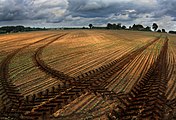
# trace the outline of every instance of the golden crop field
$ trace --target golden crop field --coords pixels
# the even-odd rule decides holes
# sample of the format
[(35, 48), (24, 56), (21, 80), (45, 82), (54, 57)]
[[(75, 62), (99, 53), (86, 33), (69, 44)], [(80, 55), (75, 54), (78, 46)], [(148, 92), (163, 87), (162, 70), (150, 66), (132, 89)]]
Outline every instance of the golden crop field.
[[(12, 34), (4, 35), (0, 35), (0, 113), (1, 119), (8, 119), (18, 118), (24, 120), (73, 120), (98, 120), (121, 119), (127, 120), (144, 118), (148, 119), (159, 118), (168, 119), (176, 117), (176, 35), (171, 35), (166, 33), (144, 32), (121, 30), (57, 30), (53, 31), (33, 32)], [(157, 113), (152, 114), (153, 111)]]

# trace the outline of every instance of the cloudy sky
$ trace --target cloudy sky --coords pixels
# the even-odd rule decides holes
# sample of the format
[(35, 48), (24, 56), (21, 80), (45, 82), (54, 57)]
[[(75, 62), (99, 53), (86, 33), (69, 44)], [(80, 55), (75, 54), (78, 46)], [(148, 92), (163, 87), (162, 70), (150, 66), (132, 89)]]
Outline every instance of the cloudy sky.
[(90, 23), (96, 26), (105, 26), (108, 22), (113, 23), (121, 23), (128, 26), (135, 24), (142, 24), (145, 26), (151, 26), (153, 22), (158, 23), (159, 27), (168, 30), (176, 30), (176, 0), (0, 0), (0, 26), (9, 25), (22, 25), (36, 27), (47, 27), (78, 26), (86, 26)]

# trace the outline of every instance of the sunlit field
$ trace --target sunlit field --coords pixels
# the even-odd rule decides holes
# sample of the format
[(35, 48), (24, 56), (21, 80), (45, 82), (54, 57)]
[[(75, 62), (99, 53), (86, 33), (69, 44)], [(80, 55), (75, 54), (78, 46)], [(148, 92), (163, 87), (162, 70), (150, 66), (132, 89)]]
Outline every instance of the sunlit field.
[[(122, 114), (123, 119), (132, 119), (131, 115), (137, 116), (141, 118), (149, 119), (152, 109), (158, 109), (156, 115), (160, 117), (162, 113), (165, 118), (169, 118), (170, 114), (167, 112), (175, 113), (176, 92), (176, 36), (171, 34), (151, 32), (145, 32), (122, 30), (57, 30), (53, 31), (33, 32), (24, 33), (6, 34), (0, 35), (0, 109), (1, 113), (5, 116), (13, 117), (18, 115), (21, 119), (68, 120), (75, 119), (86, 120), (90, 119), (97, 120), (107, 120), (118, 114)], [(157, 103), (157, 108), (152, 107)], [(10, 106), (11, 111), (8, 111)]]

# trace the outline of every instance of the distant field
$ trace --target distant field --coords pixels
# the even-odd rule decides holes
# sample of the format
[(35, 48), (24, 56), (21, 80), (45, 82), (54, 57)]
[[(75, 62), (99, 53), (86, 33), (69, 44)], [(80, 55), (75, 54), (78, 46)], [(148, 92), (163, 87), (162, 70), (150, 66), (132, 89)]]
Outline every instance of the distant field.
[[(160, 101), (158, 106), (165, 107), (162, 109), (172, 110), (174, 113), (176, 98), (176, 36), (163, 33), (142, 32), (132, 31), (110, 30), (61, 30), (59, 31), (49, 31), (11, 34), (5, 35), (0, 35), (0, 93), (0, 111), (3, 111), (1, 115), (14, 117), (20, 115), (21, 119), (45, 119), (70, 120), (74, 118), (85, 119), (108, 119), (108, 114), (115, 110), (122, 114), (124, 119), (132, 119), (130, 114), (139, 117), (139, 118), (145, 114), (148, 119), (150, 115), (148, 110), (157, 103), (153, 101)], [(157, 114), (155, 116), (163, 117), (160, 114), (167, 118), (166, 112), (159, 109)], [(119, 110), (118, 106), (120, 106), (124, 109), (125, 113)], [(147, 109), (143, 112), (135, 112), (137, 108), (139, 110)], [(146, 101), (145, 105), (140, 102)], [(138, 100), (138, 104), (134, 102)], [(126, 103), (128, 107), (124, 107)], [(10, 112), (8, 108), (12, 109)], [(137, 105), (136, 109), (133, 108)], [(167, 106), (173, 106), (170, 108)]]

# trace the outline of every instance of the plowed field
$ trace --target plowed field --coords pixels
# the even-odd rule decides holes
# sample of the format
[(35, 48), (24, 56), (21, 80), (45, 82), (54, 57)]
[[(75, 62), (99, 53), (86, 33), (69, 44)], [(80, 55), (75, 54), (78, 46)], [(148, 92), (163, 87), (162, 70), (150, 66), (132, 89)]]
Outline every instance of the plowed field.
[(170, 120), (176, 118), (176, 36), (163, 33), (157, 33), (129, 31), (107, 30), (62, 30), (58, 31), (51, 31), (39, 32), (21, 33), (5, 35), (0, 35), (0, 119), (35, 120), (65, 120), (80, 119), (85, 120), (92, 119), (96, 120), (121, 119), (152, 119), (150, 120), (161, 119)]

